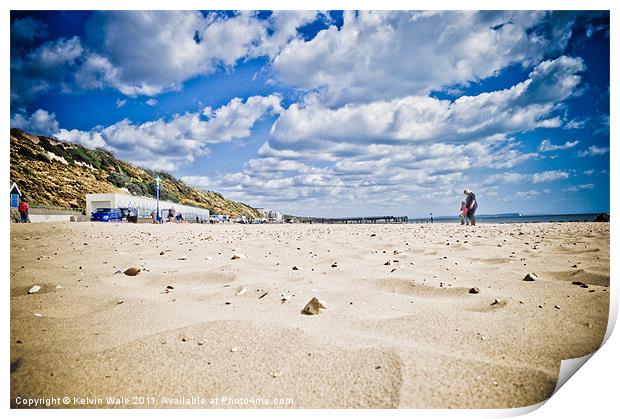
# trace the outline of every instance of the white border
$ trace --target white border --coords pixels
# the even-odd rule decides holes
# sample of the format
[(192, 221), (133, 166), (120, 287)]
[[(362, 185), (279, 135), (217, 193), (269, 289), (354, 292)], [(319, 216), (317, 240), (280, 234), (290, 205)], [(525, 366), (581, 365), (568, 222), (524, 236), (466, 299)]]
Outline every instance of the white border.
[[(442, 10), (446, 9), (553, 10), (611, 10), (611, 81), (610, 138), (619, 138), (615, 122), (618, 108), (618, 89), (617, 80), (620, 69), (618, 58), (619, 47), (618, 38), (619, 23), (617, 2), (598, 0), (545, 0), (489, 1), (475, 0), (464, 2), (445, 0), (423, 1), (405, 1), (389, 0), (361, 1), (345, 0), (296, 2), (267, 0), (261, 2), (244, 0), (215, 1), (203, 2), (186, 0), (162, 1), (110, 0), (106, 1), (78, 0), (47, 1), (39, 0), (24, 0), (19, 2), (3, 2), (3, 33), (0, 48), (5, 59), (0, 71), (3, 94), (0, 98), (1, 130), (8, 136), (9, 128), (10, 91), (9, 76), (10, 48), (10, 9), (23, 10), (42, 10), (53, 9), (76, 10), (141, 9), (312, 9), (328, 10), (349, 9), (422, 9)], [(537, 418), (566, 417), (606, 417), (618, 408), (617, 383), (620, 347), (620, 340), (616, 332), (587, 363), (586, 367), (580, 370), (542, 407), (531, 413), (530, 417)], [(292, 410), (273, 411), (245, 410), (216, 411), (188, 410), (178, 411), (162, 410), (134, 411), (90, 410), (86, 414), (93, 417), (113, 415), (124, 417), (164, 417), (181, 415), (191, 417), (202, 417), (206, 415), (224, 417), (252, 416), (260, 418), (326, 415), (365, 417), (391, 415), (398, 417), (486, 417), (513, 416), (517, 411), (502, 410), (340, 410), (336, 411)], [(8, 218), (8, 206), (6, 202), (1, 211), (5, 221), (1, 224), (2, 232), (1, 265), (4, 269), (3, 279), (5, 302), (3, 309), (0, 341), (2, 342), (2, 389), (0, 403), (11, 416), (22, 417), (41, 415), (48, 417), (83, 417), (84, 411), (35, 411), (9, 410), (9, 327), (10, 311), (8, 300), (10, 294), (9, 267), (10, 236)], [(618, 300), (618, 257), (611, 258), (610, 319), (608, 337), (617, 318)], [(612, 217), (611, 234), (613, 254), (618, 242), (618, 194), (611, 193), (611, 208)], [(0, 156), (3, 184), (9, 186), (9, 149), (7, 141)], [(610, 164), (611, 191), (617, 191), (619, 186), (617, 170)], [(618, 161), (618, 148), (611, 145), (610, 162)]]

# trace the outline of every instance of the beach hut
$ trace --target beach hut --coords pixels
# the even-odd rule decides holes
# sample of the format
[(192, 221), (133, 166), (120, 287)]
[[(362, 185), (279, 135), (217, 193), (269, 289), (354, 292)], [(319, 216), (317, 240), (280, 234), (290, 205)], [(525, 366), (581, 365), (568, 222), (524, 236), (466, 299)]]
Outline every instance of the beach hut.
[(15, 182), (13, 182), (10, 189), (10, 207), (13, 208), (17, 208), (19, 205), (19, 200), (22, 195), (20, 190)]

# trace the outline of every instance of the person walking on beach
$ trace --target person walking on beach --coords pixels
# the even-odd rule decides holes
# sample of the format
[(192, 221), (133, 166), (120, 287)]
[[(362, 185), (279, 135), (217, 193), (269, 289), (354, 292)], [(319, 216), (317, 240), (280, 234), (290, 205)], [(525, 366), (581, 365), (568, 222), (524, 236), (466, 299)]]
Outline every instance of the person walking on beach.
[(18, 211), (20, 215), (20, 223), (28, 223), (30, 222), (29, 217), (29, 208), (28, 201), (26, 198), (22, 198), (21, 201), (18, 206)]
[(475, 194), (467, 189), (465, 188), (464, 193), (466, 196), (465, 204), (467, 211), (467, 216), (472, 226), (476, 226), (475, 213), (478, 206)]
[(462, 201), (461, 204), (460, 212), (459, 216), (461, 225), (469, 225), (468, 210), (467, 206), (465, 201)]

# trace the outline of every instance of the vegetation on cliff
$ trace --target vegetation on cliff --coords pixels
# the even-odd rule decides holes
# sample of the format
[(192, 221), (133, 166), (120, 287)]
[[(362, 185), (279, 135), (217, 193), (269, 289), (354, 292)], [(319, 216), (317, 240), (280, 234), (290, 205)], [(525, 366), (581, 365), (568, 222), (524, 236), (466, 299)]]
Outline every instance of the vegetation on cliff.
[(109, 151), (102, 149), (89, 149), (80, 145), (61, 141), (51, 138), (29, 134), (19, 129), (11, 129), (10, 140), (10, 180), (16, 182), (20, 189), (29, 199), (32, 205), (60, 207), (65, 208), (85, 208), (85, 193), (96, 193), (123, 192), (135, 195), (153, 197), (155, 193), (156, 176), (160, 176), (161, 180), (160, 199), (209, 209), (212, 213), (234, 215), (244, 215), (256, 219), (261, 215), (253, 208), (246, 204), (226, 199), (220, 193), (193, 188), (168, 173), (155, 171), (139, 167), (118, 159)]

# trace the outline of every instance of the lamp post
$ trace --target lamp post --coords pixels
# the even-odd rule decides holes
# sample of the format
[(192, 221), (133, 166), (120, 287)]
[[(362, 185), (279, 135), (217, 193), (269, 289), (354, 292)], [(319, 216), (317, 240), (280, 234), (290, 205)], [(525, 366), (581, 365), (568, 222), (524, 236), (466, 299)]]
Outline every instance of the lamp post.
[(160, 178), (158, 175), (156, 178), (156, 188), (157, 208), (157, 213), (156, 220), (157, 218), (157, 223), (161, 223), (160, 214), (160, 208), (159, 204), (160, 196)]

